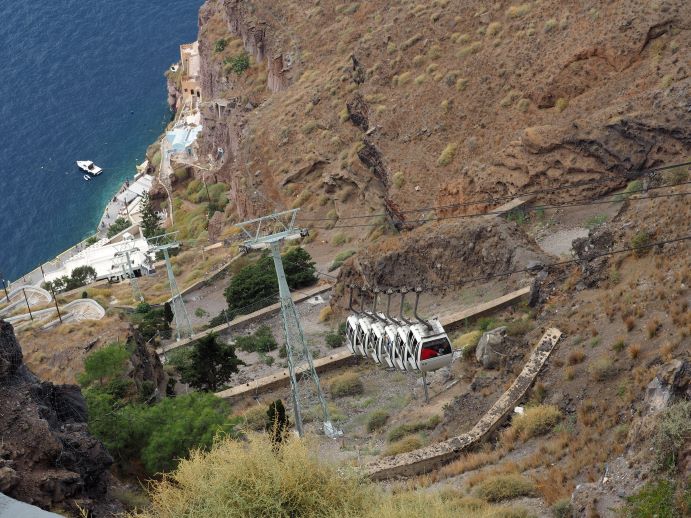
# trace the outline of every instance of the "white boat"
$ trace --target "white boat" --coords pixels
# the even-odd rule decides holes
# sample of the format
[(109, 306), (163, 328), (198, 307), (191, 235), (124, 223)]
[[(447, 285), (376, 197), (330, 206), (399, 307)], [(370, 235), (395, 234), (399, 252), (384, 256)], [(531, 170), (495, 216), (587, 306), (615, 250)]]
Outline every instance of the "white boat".
[(86, 175), (83, 175), (84, 180), (88, 181), (92, 178), (90, 176), (85, 174)]
[(91, 161), (76, 161), (76, 165), (82, 170), (87, 173), (93, 176), (96, 176), (102, 173), (102, 168), (98, 167)]

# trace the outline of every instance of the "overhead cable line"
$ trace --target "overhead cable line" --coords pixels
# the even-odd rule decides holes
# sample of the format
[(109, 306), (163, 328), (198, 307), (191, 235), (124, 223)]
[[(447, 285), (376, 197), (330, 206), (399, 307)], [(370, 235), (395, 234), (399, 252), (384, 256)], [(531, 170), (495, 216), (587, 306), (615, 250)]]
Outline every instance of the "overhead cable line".
[[(431, 291), (440, 290), (445, 288), (459, 286), (474, 282), (490, 280), (494, 278), (510, 276), (519, 273), (533, 272), (577, 263), (589, 262), (602, 257), (643, 250), (691, 239), (691, 235), (655, 242), (644, 245), (624, 248), (597, 254), (584, 259), (576, 258), (532, 267), (528, 267), (489, 275), (463, 279), (442, 285), (421, 287), (421, 291)], [(373, 288), (365, 286), (351, 285), (355, 288), (365, 291), (372, 291), (375, 289), (382, 291), (392, 290), (399, 293), (402, 289), (410, 290), (410, 286), (390, 287), (379, 287)]]
[[(443, 210), (497, 202), (509, 200), (525, 196), (532, 196), (542, 194), (547, 194), (563, 190), (567, 190), (586, 186), (607, 184), (613, 180), (617, 180), (628, 179), (621, 176), (611, 176), (604, 178), (599, 178), (596, 180), (586, 181), (540, 190), (521, 192), (510, 195), (505, 195), (497, 197), (491, 197), (477, 200), (432, 207), (425, 207), (400, 211), (400, 214), (406, 214), (430, 211)], [(637, 173), (637, 178), (657, 172), (670, 169), (691, 165), (691, 162), (680, 163), (642, 171)], [(379, 213), (375, 214), (347, 216), (339, 218), (339, 220), (362, 219), (375, 217), (388, 216), (388, 213)], [(298, 216), (301, 221), (333, 221), (333, 218), (309, 218)]]
[[(665, 194), (653, 196), (641, 197), (627, 197), (638, 192), (642, 192), (681, 185), (691, 184), (691, 182), (684, 182), (677, 184), (672, 184), (633, 191), (623, 194), (624, 198), (620, 200), (616, 199), (585, 199), (577, 200), (560, 204), (542, 205), (538, 205), (530, 207), (523, 207), (513, 210), (519, 210), (525, 212), (531, 212), (568, 207), (586, 206), (615, 203), (621, 201), (627, 201), (631, 202), (644, 201), (659, 198), (672, 198), (685, 196), (691, 194), (691, 192)], [(422, 224), (435, 221), (441, 221), (451, 219), (459, 219), (497, 215), (502, 215), (512, 212), (505, 210), (497, 210), (476, 213), (445, 216), (438, 216), (427, 218), (412, 220), (402, 221), (401, 224)], [(323, 226), (316, 226), (310, 228), (317, 229), (331, 230), (341, 228), (370, 228), (379, 226), (383, 223), (363, 223), (359, 224), (336, 225), (331, 227)]]

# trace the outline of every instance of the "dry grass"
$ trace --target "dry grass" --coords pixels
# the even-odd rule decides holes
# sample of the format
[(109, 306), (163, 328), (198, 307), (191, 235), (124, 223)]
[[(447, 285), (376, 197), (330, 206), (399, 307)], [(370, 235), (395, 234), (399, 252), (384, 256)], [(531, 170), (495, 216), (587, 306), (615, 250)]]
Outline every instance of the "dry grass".
[(561, 419), (561, 413), (557, 407), (550, 405), (540, 405), (538, 406), (526, 408), (524, 414), (514, 416), (510, 427), (502, 433), (502, 442), (505, 444), (513, 444), (518, 439), (525, 441), (531, 438), (549, 433)]
[(264, 430), (268, 418), (267, 411), (267, 407), (260, 405), (255, 405), (244, 411), (240, 416), (242, 419), (241, 427), (254, 431), (260, 431)]
[(589, 372), (592, 379), (596, 381), (604, 381), (612, 377), (616, 374), (617, 370), (610, 358), (603, 357), (594, 361), (589, 367)]
[(578, 349), (570, 352), (568, 356), (568, 361), (569, 365), (575, 365), (579, 364), (583, 362), (586, 356), (584, 349)]
[(346, 372), (333, 378), (329, 386), (332, 397), (337, 398), (362, 394), (364, 391), (364, 386), (358, 374), (351, 372)]
[(637, 359), (639, 355), (641, 350), (641, 346), (638, 344), (633, 344), (628, 347), (628, 353), (629, 357), (633, 360)]
[(523, 496), (531, 496), (535, 494), (535, 486), (533, 482), (517, 474), (502, 474), (489, 477), (480, 483), (477, 487), (475, 491), (476, 496), (490, 502), (495, 502), (517, 498)]
[(654, 318), (650, 320), (646, 323), (646, 332), (649, 339), (654, 338), (657, 334), (661, 327), (659, 320)]
[(393, 456), (415, 450), (421, 448), (423, 444), (420, 438), (416, 435), (412, 435), (403, 438), (390, 444), (382, 454), (384, 456)]
[(320, 311), (319, 316), (319, 322), (325, 322), (331, 319), (333, 315), (333, 311), (331, 307), (332, 306), (326, 306)]

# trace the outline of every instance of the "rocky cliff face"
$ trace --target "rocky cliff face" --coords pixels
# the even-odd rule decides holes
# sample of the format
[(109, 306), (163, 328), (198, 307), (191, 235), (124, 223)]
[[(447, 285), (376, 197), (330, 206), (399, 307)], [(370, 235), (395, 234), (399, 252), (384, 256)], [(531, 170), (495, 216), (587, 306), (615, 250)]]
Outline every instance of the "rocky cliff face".
[[(688, 114), (691, 8), (681, 0), (664, 0), (654, 5), (631, 0), (568, 5), (556, 1), (488, 4), (477, 0), (451, 0), (442, 4), (392, 5), (382, 0), (347, 5), (329, 0), (314, 4), (260, 0), (208, 0), (200, 14), (200, 44), (203, 92), (207, 105), (202, 149), (209, 155), (225, 150), (217, 175), (232, 185), (230, 197), (242, 217), (280, 206), (300, 205), (305, 215), (320, 217), (387, 212), (392, 216), (417, 207), (462, 203), (487, 195), (506, 195), (615, 176), (596, 187), (577, 187), (558, 194), (561, 201), (605, 193), (619, 187), (641, 170), (681, 159), (691, 151), (691, 136), (685, 119)], [(255, 61), (248, 73), (237, 75), (224, 68), (224, 60), (244, 49)], [(214, 51), (214, 43), (223, 37), (238, 43), (228, 55)], [(546, 195), (538, 201), (554, 202), (556, 195)], [(444, 215), (468, 209), (441, 210)]]
[(113, 461), (101, 443), (88, 433), (86, 404), (78, 387), (71, 385), (57, 385), (40, 381), (23, 365), (21, 349), (10, 324), (0, 320), (0, 449), (0, 491), (16, 499), (48, 508), (59, 504), (69, 508), (77, 501), (102, 498), (106, 491), (107, 470)]

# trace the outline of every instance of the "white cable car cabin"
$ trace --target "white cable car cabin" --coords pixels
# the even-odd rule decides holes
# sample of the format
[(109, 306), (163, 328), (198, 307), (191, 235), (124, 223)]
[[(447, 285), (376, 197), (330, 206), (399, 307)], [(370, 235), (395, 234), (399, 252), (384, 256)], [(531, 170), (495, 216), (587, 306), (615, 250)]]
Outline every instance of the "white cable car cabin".
[(364, 357), (368, 357), (367, 348), (372, 330), (372, 325), (374, 320), (367, 314), (359, 316), (355, 352), (356, 354)]
[(366, 356), (365, 349), (367, 335), (360, 322), (366, 319), (366, 326), (368, 330), (371, 319), (367, 318), (366, 314), (356, 311), (353, 307), (353, 290), (354, 286), (350, 285), (349, 310), (354, 313), (349, 316), (346, 323), (346, 339), (347, 347), (353, 355), (357, 355)]
[(397, 333), (398, 323), (391, 323), (385, 327), (385, 335), (381, 343), (380, 342), (379, 356), (383, 363), (390, 368), (396, 367), (393, 360), (393, 348)]
[(447, 366), (451, 364), (453, 359), (453, 353), (450, 341), (440, 322), (436, 317), (426, 322), (430, 325), (420, 324), (416, 324), (411, 327), (409, 333), (409, 344), (413, 354), (413, 358), (409, 358), (409, 365), (412, 364), (416, 370), (424, 372), (430, 372)]
[(382, 317), (384, 316), (379, 314), (380, 318), (371, 325), (372, 332), (370, 335), (367, 350), (370, 357), (378, 364), (382, 364), (382, 357), (380, 353), (382, 349), (383, 344), (386, 340), (386, 334), (385, 330), (386, 320)]
[(351, 315), (347, 318), (346, 327), (346, 344), (349, 350), (352, 354), (356, 354), (357, 346), (357, 337), (359, 326), (359, 320), (357, 315)]

